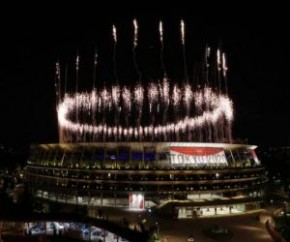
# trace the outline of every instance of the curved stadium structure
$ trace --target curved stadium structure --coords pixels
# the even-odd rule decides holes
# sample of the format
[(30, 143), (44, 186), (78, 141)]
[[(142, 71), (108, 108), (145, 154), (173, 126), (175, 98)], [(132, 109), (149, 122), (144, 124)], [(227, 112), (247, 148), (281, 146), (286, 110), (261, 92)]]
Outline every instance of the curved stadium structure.
[(101, 143), (55, 144), (36, 145), (32, 147), (32, 153), (27, 168), (27, 174), (35, 196), (41, 198), (64, 203), (93, 206), (103, 206), (124, 207), (134, 209), (142, 209), (156, 206), (162, 212), (171, 214), (177, 218), (239, 213), (259, 208), (263, 193), (262, 188), (265, 178), (265, 171), (254, 153), (255, 146), (235, 144), (175, 142), (170, 143), (156, 142), (103, 142)]
[[(133, 85), (121, 85), (115, 80), (111, 86), (97, 86), (94, 78), (92, 91), (78, 91), (79, 55), (76, 59), (76, 91), (61, 93), (68, 88), (62, 86), (60, 70), (60, 63), (56, 65), (56, 86), (59, 133), (60, 144), (41, 144), (31, 146), (31, 154), (26, 169), (26, 174), (31, 190), (36, 198), (66, 204), (72, 204), (80, 206), (108, 206), (140, 210), (153, 207), (160, 212), (178, 218), (185, 218), (236, 214), (259, 209), (263, 193), (263, 186), (266, 181), (265, 171), (255, 153), (256, 146), (239, 144), (232, 144), (231, 131), (233, 116), (233, 106), (227, 92), (227, 68), (225, 55), (219, 49), (215, 52), (207, 46), (201, 74), (196, 74), (197, 79), (188, 80), (186, 69), (185, 42), (184, 24), (181, 20), (181, 39), (185, 76), (183, 82), (173, 82), (166, 73), (163, 61), (163, 24), (159, 22), (160, 44), (160, 60), (163, 71), (163, 78), (155, 81), (142, 80), (135, 57), (135, 49), (138, 44), (138, 26), (134, 20), (133, 61), (140, 79)], [(115, 56), (117, 38), (115, 25), (113, 28), (114, 54)], [(95, 79), (98, 60), (95, 56), (93, 75)], [(115, 73), (117, 68), (113, 58)]]

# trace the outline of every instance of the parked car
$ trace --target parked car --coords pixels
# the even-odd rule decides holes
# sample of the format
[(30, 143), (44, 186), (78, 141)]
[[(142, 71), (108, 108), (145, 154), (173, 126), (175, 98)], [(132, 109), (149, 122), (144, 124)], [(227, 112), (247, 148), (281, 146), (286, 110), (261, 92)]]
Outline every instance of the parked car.
[(33, 227), (29, 230), (29, 234), (34, 235), (38, 235), (46, 233), (44, 232), (46, 231), (42, 228), (38, 227)]

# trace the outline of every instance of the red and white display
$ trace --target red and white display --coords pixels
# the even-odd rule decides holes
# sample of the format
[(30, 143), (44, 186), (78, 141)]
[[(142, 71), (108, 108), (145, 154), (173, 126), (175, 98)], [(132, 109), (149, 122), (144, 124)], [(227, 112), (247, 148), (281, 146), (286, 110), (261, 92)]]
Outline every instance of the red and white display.
[(144, 198), (144, 194), (142, 193), (130, 193), (129, 196), (129, 208), (132, 209), (144, 209), (144, 205), (145, 203)]
[(170, 158), (171, 164), (186, 165), (194, 165), (198, 166), (203, 165), (227, 165), (227, 161), (224, 150), (220, 148), (212, 148), (208, 147), (204, 148), (200, 147), (170, 147)]

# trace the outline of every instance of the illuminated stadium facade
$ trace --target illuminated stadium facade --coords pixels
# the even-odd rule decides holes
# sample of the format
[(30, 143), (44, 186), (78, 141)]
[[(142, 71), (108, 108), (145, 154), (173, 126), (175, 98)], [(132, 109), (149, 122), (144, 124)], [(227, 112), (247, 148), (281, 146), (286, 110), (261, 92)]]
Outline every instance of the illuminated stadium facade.
[(255, 154), (255, 146), (235, 144), (207, 143), (192, 143), (174, 142), (170, 143), (140, 142), (102, 142), (98, 143), (58, 144), (37, 145), (32, 147), (32, 153), (27, 168), (27, 175), (35, 196), (41, 198), (64, 203), (93, 206), (109, 206), (136, 209), (142, 209), (154, 206), (162, 212), (167, 213), (179, 218), (239, 213), (260, 208), (263, 192), (262, 188), (265, 181), (265, 172)]
[[(185, 39), (184, 24), (181, 20), (181, 38), (185, 75), (183, 83), (171, 82), (167, 75), (163, 61), (163, 23), (159, 23), (161, 63), (163, 74), (162, 80), (151, 81), (146, 84), (141, 77), (135, 57), (135, 49), (138, 44), (138, 25), (134, 19), (133, 60), (140, 79), (133, 85), (120, 85), (116, 82), (110, 86), (96, 86), (94, 82), (92, 91), (79, 92), (78, 85), (79, 55), (76, 59), (76, 91), (70, 94), (62, 91), (68, 89), (62, 86), (59, 62), (56, 66), (56, 86), (59, 133), (60, 144), (43, 144), (31, 146), (31, 154), (26, 169), (26, 176), (34, 196), (38, 198), (59, 203), (98, 207), (107, 206), (142, 210), (148, 208), (154, 208), (159, 212), (178, 218), (186, 218), (235, 214), (259, 209), (263, 194), (263, 186), (266, 181), (265, 171), (255, 153), (255, 145), (232, 144), (231, 127), (233, 116), (233, 106), (227, 92), (226, 76), (227, 70), (225, 55), (218, 49), (214, 54), (208, 46), (205, 53), (205, 67), (202, 76), (204, 83), (191, 81), (187, 76), (185, 52)], [(113, 26), (114, 56), (116, 51), (117, 35), (115, 26)], [(94, 68), (94, 79), (97, 65), (97, 55), (95, 55)], [(114, 66), (116, 71), (116, 62), (114, 57)]]

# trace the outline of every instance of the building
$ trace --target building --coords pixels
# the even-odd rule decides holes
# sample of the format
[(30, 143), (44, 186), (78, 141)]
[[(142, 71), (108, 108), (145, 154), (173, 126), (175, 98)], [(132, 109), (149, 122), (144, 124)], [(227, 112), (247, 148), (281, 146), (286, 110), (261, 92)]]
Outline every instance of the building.
[[(68, 92), (63, 86), (60, 63), (56, 62), (56, 105), (59, 133), (59, 144), (39, 144), (31, 147), (31, 155), (26, 168), (26, 176), (35, 197), (60, 203), (90, 206), (107, 206), (127, 208), (134, 210), (150, 208), (178, 218), (208, 216), (241, 213), (251, 210), (259, 209), (263, 193), (263, 185), (266, 181), (265, 171), (255, 153), (255, 146), (236, 144), (232, 144), (233, 103), (228, 95), (227, 80), (227, 65), (226, 54), (220, 49), (214, 49), (207, 45), (201, 63), (192, 79), (187, 76), (186, 64), (184, 20), (180, 21), (180, 35), (185, 73), (178, 82), (166, 74), (163, 58), (163, 23), (159, 22), (160, 60), (163, 74), (161, 78), (152, 78), (152, 73), (144, 73), (146, 77), (136, 68), (135, 49), (138, 43), (138, 25), (135, 19), (133, 23), (134, 29), (133, 58), (135, 65), (134, 72), (138, 72), (138, 80), (130, 84), (120, 83), (118, 78), (109, 85), (101, 85), (96, 80), (97, 54), (94, 60), (93, 87), (86, 92), (78, 88), (80, 55), (76, 56), (75, 66), (76, 76), (76, 87), (73, 92)], [(114, 54), (116, 50), (117, 36), (116, 26), (113, 26)], [(114, 55), (113, 63), (116, 68), (116, 59)], [(118, 73), (113, 73), (116, 78)]]
[(161, 213), (165, 213), (178, 218), (187, 218), (242, 213), (248, 211), (259, 209), (263, 193), (263, 186), (266, 181), (265, 171), (255, 153), (256, 146), (239, 144), (207, 143), (175, 142), (99, 142), (95, 143), (45, 144), (31, 146), (31, 155), (26, 168), (26, 175), (34, 196), (41, 199), (55, 201), (59, 203), (92, 206), (108, 206), (140, 210), (154, 208)]

